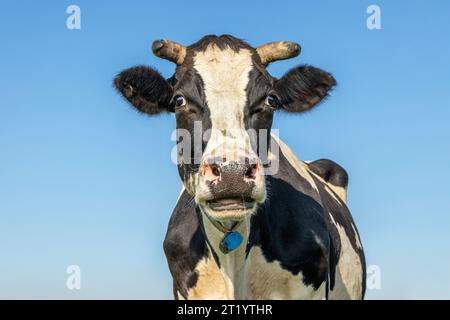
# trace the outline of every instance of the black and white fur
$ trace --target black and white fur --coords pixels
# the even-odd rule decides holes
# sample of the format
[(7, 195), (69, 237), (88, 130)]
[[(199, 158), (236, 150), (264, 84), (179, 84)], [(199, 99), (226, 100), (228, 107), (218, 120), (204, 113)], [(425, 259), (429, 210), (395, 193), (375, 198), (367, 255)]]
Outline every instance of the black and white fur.
[[(201, 122), (203, 130), (217, 129), (202, 142), (202, 161), (198, 164), (179, 161), (178, 169), (184, 186), (169, 223), (164, 248), (173, 278), (174, 296), (178, 299), (362, 299), (365, 291), (365, 260), (359, 235), (346, 205), (346, 190), (348, 178), (345, 170), (330, 160), (321, 160), (309, 163), (300, 161), (281, 140), (269, 134), (265, 137), (279, 147), (280, 152), (265, 154), (251, 146), (247, 129), (270, 131), (275, 111), (304, 112), (318, 104), (336, 83), (329, 73), (308, 65), (293, 68), (280, 79), (272, 77), (261, 62), (254, 48), (241, 40), (227, 36), (207, 36), (187, 48), (186, 58), (170, 79), (166, 80), (156, 71), (148, 67), (140, 66), (125, 70), (115, 78), (115, 85), (127, 100), (140, 111), (149, 114), (174, 111), (178, 128), (194, 133), (194, 122)], [(246, 158), (268, 158), (279, 163), (278, 173), (265, 177), (260, 173), (253, 183), (252, 195), (256, 205), (249, 211), (220, 216), (206, 205), (207, 200), (215, 197), (202, 166), (218, 149), (219, 143), (222, 150), (230, 151)], [(239, 221), (237, 229), (244, 237), (244, 243), (237, 249), (227, 254), (222, 253), (218, 248), (224, 232), (230, 221)], [(221, 144), (221, 136), (229, 127), (237, 130), (225, 145)], [(173, 99), (181, 96), (188, 102), (178, 108)], [(266, 103), (268, 95), (275, 104)]]

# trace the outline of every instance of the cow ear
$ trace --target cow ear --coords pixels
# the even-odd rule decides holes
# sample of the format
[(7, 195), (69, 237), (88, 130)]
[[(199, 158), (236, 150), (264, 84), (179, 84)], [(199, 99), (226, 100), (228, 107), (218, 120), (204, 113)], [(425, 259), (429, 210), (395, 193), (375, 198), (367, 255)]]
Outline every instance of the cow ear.
[(282, 108), (291, 112), (303, 112), (311, 109), (326, 97), (331, 88), (336, 85), (336, 81), (332, 75), (320, 69), (308, 65), (304, 65), (292, 69), (285, 74), (282, 78), (276, 81), (275, 86), (275, 91), (277, 92)]
[(153, 69), (145, 66), (138, 66), (124, 70), (114, 78), (114, 84), (118, 91), (137, 109), (141, 112), (152, 115), (164, 112), (171, 111), (170, 104), (173, 91), (172, 87), (167, 80), (162, 77), (160, 73)]

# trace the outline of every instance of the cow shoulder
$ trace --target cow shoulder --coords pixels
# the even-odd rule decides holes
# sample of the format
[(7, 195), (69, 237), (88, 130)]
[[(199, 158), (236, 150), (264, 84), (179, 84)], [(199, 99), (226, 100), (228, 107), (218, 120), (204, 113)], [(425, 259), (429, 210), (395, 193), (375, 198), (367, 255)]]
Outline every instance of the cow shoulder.
[[(285, 220), (281, 217), (273, 218), (271, 223), (281, 221), (291, 225), (297, 232), (290, 232), (289, 241), (295, 241), (295, 237), (301, 237), (304, 232), (302, 228), (313, 231), (321, 242), (327, 243), (327, 273), (329, 284), (329, 298), (362, 298), (365, 288), (365, 260), (359, 236), (351, 215), (345, 203), (346, 189), (348, 177), (344, 169), (330, 160), (320, 160), (311, 166), (310, 164), (297, 159), (290, 148), (279, 139), (275, 138), (280, 150), (278, 157), (279, 163), (279, 172), (270, 178), (278, 179), (285, 185), (289, 186), (290, 191), (282, 187), (273, 187), (277, 184), (273, 181), (268, 184), (272, 190), (269, 196), (271, 207), (275, 204), (277, 199), (283, 199), (284, 194), (289, 196), (281, 202), (281, 209), (286, 202), (285, 208), (279, 211), (280, 203), (273, 217), (279, 212), (290, 219)], [(296, 213), (295, 218), (302, 222), (298, 225), (291, 215), (286, 215), (287, 211)], [(292, 249), (296, 251), (302, 247), (293, 245)], [(282, 261), (286, 261), (286, 257), (277, 257)], [(299, 259), (304, 259), (304, 255), (297, 255)], [(282, 235), (277, 236), (281, 239), (287, 238)], [(312, 244), (309, 240), (305, 244)], [(305, 198), (311, 201), (305, 202)]]
[(197, 285), (198, 278), (198, 274), (195, 269), (202, 259), (206, 258), (207, 252), (206, 240), (202, 231), (196, 214), (195, 203), (192, 197), (187, 191), (183, 190), (181, 194), (170, 219), (166, 235), (163, 246), (168, 263), (170, 271), (174, 280), (174, 294), (175, 298), (187, 298), (189, 290)]
[[(278, 175), (274, 177), (267, 177), (271, 190), (269, 196), (270, 201), (266, 201), (252, 218), (250, 238), (247, 250), (250, 259), (254, 250), (259, 246), (267, 264), (257, 269), (265, 270), (270, 267), (274, 271), (280, 268), (291, 273), (292, 276), (302, 280), (299, 284), (299, 290), (313, 293), (321, 288), (327, 280), (328, 270), (328, 259), (330, 246), (329, 237), (322, 207), (315, 199), (305, 193), (298, 190), (291, 183)], [(279, 286), (278, 279), (274, 279), (272, 287)], [(284, 273), (276, 272), (281, 275), (285, 279)]]
[(220, 266), (214, 252), (210, 250), (203, 230), (198, 218), (199, 213), (192, 196), (183, 188), (169, 222), (167, 233), (164, 242), (164, 250), (173, 279), (174, 298), (179, 299), (223, 299), (227, 297), (227, 293), (220, 272)]
[[(277, 172), (266, 177), (268, 188), (268, 199), (252, 218), (251, 231), (247, 251), (249, 259), (255, 260), (255, 253), (261, 252), (264, 259), (258, 259), (260, 265), (256, 269), (262, 272), (254, 274), (266, 274), (262, 271), (273, 270), (269, 274), (278, 274), (281, 278), (273, 278), (273, 283), (269, 286), (273, 289), (280, 286), (280, 279), (285, 279), (287, 270), (291, 275), (293, 282), (298, 283), (297, 292), (292, 296), (303, 296), (304, 298), (325, 297), (324, 289), (328, 280), (328, 272), (330, 241), (325, 214), (320, 201), (320, 195), (313, 175), (308, 169), (305, 163), (298, 160), (290, 149), (277, 137), (273, 137), (279, 152), (273, 152), (271, 160), (279, 162)], [(260, 291), (265, 291), (260, 287), (255, 287), (253, 295), (266, 297)], [(249, 261), (254, 265), (253, 261)]]

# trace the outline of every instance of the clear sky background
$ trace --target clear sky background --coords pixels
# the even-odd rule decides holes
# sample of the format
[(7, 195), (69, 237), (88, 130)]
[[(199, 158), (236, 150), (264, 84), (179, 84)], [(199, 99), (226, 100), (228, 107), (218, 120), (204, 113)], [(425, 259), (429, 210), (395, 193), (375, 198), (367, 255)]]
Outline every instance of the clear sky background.
[[(9, 1), (1, 5), (0, 20), (0, 298), (172, 298), (172, 285), (162, 247), (168, 221), (181, 185), (175, 165), (169, 159), (174, 142), (169, 139), (176, 122), (172, 114), (150, 118), (134, 112), (112, 88), (112, 77), (123, 69), (138, 64), (150, 64), (169, 77), (175, 68), (172, 64), (152, 56), (150, 46), (154, 39), (167, 38), (189, 45), (206, 34), (232, 34), (256, 45), (275, 40), (298, 41), (303, 49), (300, 58), (274, 63), (269, 69), (277, 77), (295, 65), (309, 63), (333, 73), (339, 83), (330, 98), (316, 110), (302, 116), (277, 113), (274, 126), (300, 159), (308, 160), (326, 157), (336, 161), (346, 168), (350, 176), (348, 203), (360, 232), (369, 265), (378, 265), (381, 270), (381, 290), (368, 290), (366, 298), (450, 298), (450, 203), (449, 199), (450, 127), (450, 1), (230, 1), (85, 1)], [(73, 264), (80, 265), (82, 274), (81, 290), (66, 289), (66, 267)], [(81, 7), (81, 30), (67, 30), (66, 9), (71, 3)], [(368, 30), (366, 9), (372, 3), (381, 7), (382, 30)]]

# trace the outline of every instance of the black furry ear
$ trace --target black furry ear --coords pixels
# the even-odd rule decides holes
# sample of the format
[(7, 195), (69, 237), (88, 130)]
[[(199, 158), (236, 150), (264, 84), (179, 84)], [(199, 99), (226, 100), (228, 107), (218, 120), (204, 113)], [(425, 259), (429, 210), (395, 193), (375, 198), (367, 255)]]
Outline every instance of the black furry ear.
[(281, 106), (286, 110), (292, 112), (303, 112), (310, 109), (319, 103), (322, 99), (326, 97), (331, 88), (336, 85), (336, 81), (332, 76), (332, 75), (320, 69), (308, 65), (304, 65), (292, 69), (285, 74), (282, 78), (276, 81), (275, 86), (275, 90), (278, 94)]
[(173, 90), (171, 85), (162, 77), (160, 73), (153, 69), (145, 66), (139, 66), (123, 70), (114, 80), (114, 84), (118, 91), (136, 108), (140, 111), (151, 115), (160, 113), (170, 111), (170, 102)]

